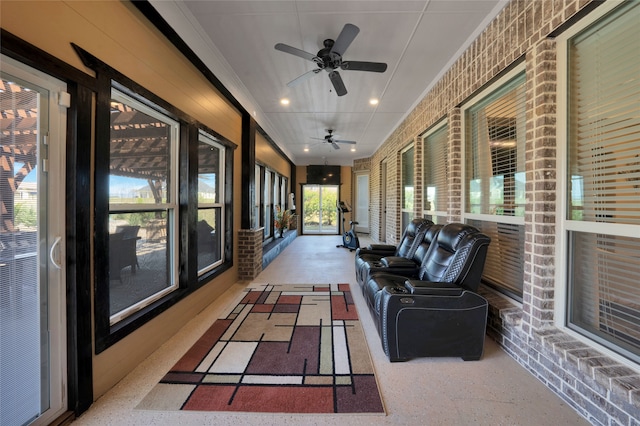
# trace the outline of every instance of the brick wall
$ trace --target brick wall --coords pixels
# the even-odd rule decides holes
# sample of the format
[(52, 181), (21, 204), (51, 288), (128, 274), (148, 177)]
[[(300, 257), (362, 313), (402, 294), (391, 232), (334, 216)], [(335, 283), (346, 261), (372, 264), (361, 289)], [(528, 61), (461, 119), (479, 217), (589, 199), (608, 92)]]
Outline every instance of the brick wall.
[(263, 247), (262, 247), (264, 228), (261, 227), (256, 229), (242, 229), (238, 231), (238, 270), (239, 280), (244, 281), (249, 281), (255, 278), (262, 271), (263, 253)]
[[(445, 117), (449, 122), (449, 203), (447, 210), (449, 221), (462, 221), (463, 132), (461, 104), (514, 64), (523, 61), (526, 72), (526, 101), (527, 105), (525, 163), (526, 167), (525, 248), (523, 302), (519, 304), (486, 288), (480, 291), (491, 303), (488, 333), (518, 362), (591, 422), (597, 424), (640, 425), (640, 367), (630, 368), (555, 327), (556, 191), (557, 168), (556, 157), (556, 98), (557, 62), (556, 43), (549, 35), (584, 8), (593, 6), (589, 0), (514, 0), (509, 3), (443, 76), (370, 159), (371, 211), (370, 225), (372, 238), (394, 243), (400, 238), (400, 151), (413, 141), (416, 148), (416, 193), (421, 195), (422, 181), (422, 134)], [(381, 225), (384, 206), (381, 170), (383, 161), (387, 167), (387, 205), (396, 210), (387, 216), (386, 233), (382, 235)], [(422, 203), (416, 202), (414, 216), (421, 216)]]

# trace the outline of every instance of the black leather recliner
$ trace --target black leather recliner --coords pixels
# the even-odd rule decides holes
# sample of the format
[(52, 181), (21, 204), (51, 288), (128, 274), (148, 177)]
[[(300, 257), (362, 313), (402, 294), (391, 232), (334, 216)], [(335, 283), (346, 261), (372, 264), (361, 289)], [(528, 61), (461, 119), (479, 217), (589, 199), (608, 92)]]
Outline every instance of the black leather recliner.
[(416, 249), (412, 257), (386, 256), (376, 260), (364, 262), (361, 266), (360, 273), (357, 277), (358, 283), (361, 287), (368, 282), (370, 276), (375, 273), (382, 272), (396, 275), (400, 275), (409, 278), (417, 278), (419, 274), (420, 268), (427, 254), (432, 242), (435, 241), (442, 225), (428, 224), (425, 227)]
[(433, 225), (433, 222), (424, 218), (415, 218), (406, 227), (397, 246), (386, 244), (372, 244), (365, 248), (360, 248), (356, 250), (355, 259), (355, 268), (356, 278), (359, 283), (363, 282), (362, 276), (366, 263), (378, 261), (384, 257), (390, 256), (401, 257), (409, 259), (413, 257), (421, 242), (425, 231), (428, 226)]
[(432, 243), (421, 267), (418, 281), (397, 275), (378, 272), (373, 273), (363, 288), (363, 292), (379, 332), (384, 350), (390, 361), (404, 361), (415, 357), (436, 356), (458, 356), (466, 360), (479, 360), (483, 353), (488, 307), (487, 300), (475, 293), (480, 282), (490, 238), (471, 226), (458, 223), (452, 223), (444, 226), (439, 232), (436, 240)]

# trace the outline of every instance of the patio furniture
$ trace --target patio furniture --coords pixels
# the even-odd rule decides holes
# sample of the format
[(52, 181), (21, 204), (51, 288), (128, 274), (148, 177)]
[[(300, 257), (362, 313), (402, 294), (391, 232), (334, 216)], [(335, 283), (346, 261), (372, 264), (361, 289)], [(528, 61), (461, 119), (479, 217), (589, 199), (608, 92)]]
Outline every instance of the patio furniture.
[(465, 360), (479, 360), (483, 351), (489, 302), (475, 292), (479, 286), (490, 238), (471, 226), (459, 223), (452, 223), (444, 226), (431, 246), (420, 269), (419, 280), (409, 279), (398, 275), (374, 272), (362, 290), (378, 330), (384, 350), (390, 361), (403, 361), (414, 357), (437, 356), (457, 356)]
[(121, 270), (130, 265), (132, 274), (136, 273), (136, 267), (139, 267), (137, 256), (137, 241), (141, 238), (137, 235), (140, 227), (131, 225), (117, 226), (115, 234), (110, 234), (109, 241), (109, 250), (110, 280), (121, 280)]

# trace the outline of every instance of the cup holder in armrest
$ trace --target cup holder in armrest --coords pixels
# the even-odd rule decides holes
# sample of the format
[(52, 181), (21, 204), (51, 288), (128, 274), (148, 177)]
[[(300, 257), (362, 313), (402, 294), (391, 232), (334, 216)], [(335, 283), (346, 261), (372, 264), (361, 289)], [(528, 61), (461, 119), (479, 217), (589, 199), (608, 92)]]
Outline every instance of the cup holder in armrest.
[(389, 293), (394, 294), (408, 294), (409, 292), (405, 287), (401, 286), (387, 286), (386, 289)]

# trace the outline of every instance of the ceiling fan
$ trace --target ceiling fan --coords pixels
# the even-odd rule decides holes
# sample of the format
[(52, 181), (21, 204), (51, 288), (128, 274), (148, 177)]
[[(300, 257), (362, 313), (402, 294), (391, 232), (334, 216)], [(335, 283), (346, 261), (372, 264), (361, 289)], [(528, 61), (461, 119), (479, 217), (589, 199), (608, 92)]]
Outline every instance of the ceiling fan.
[(323, 69), (329, 73), (329, 77), (338, 96), (346, 95), (347, 91), (343, 81), (337, 69), (356, 71), (364, 71), (381, 73), (386, 71), (387, 67), (387, 63), (354, 61), (347, 61), (342, 58), (344, 53), (360, 31), (358, 27), (347, 22), (336, 40), (326, 39), (323, 43), (324, 47), (315, 55), (288, 45), (281, 43), (275, 44), (275, 49), (287, 53), (312, 61), (319, 67), (305, 73), (288, 83), (287, 86), (292, 87), (319, 73)]
[(323, 138), (317, 138), (311, 137), (311, 139), (319, 140), (323, 141), (332, 145), (334, 149), (340, 149), (339, 145), (337, 145), (338, 143), (351, 144), (356, 144), (356, 142), (355, 141), (345, 140), (336, 139), (334, 135), (333, 134), (333, 130), (331, 129), (325, 129), (328, 134)]

